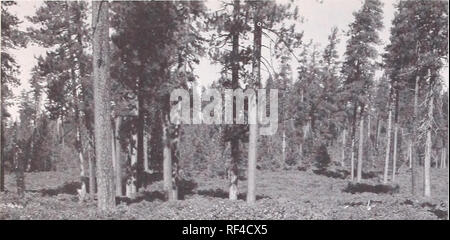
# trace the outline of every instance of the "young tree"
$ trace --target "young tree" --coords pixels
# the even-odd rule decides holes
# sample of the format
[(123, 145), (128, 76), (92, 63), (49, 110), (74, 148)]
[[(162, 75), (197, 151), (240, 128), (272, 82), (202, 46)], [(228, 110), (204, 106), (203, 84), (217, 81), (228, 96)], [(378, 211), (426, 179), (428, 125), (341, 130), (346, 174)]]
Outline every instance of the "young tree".
[[(365, 0), (362, 7), (358, 12), (354, 13), (355, 21), (350, 25), (350, 29), (348, 33), (349, 37), (345, 54), (345, 59), (342, 70), (343, 74), (346, 78), (345, 84), (349, 94), (349, 100), (353, 108), (352, 119), (352, 130), (351, 134), (352, 144), (352, 156), (355, 139), (356, 126), (358, 111), (360, 119), (364, 119), (365, 111), (368, 105), (368, 93), (369, 89), (372, 85), (374, 73), (376, 68), (375, 60), (378, 54), (374, 45), (381, 43), (378, 32), (383, 26), (382, 21), (382, 3), (378, 0)], [(357, 179), (361, 180), (362, 154), (358, 155), (358, 174)], [(358, 147), (363, 148), (362, 143)], [(362, 134), (359, 139), (362, 141)], [(362, 152), (361, 148), (358, 152)]]
[(10, 51), (10, 50), (26, 46), (27, 40), (26, 36), (23, 31), (19, 30), (18, 26), (20, 23), (19, 19), (14, 15), (9, 12), (8, 8), (16, 4), (14, 1), (1, 1), (1, 66), (0, 111), (0, 192), (4, 192), (4, 177), (5, 167), (3, 155), (4, 153), (4, 126), (5, 120), (10, 116), (5, 107), (9, 106), (9, 99), (13, 96), (10, 87), (20, 84), (19, 80), (16, 78), (19, 71), (19, 67)]
[(387, 132), (386, 155), (385, 159), (384, 172), (383, 182), (385, 185), (388, 181), (388, 177), (389, 163), (390, 156), (391, 150), (390, 152), (391, 142), (392, 123), (392, 111), (391, 100), (389, 100), (389, 105), (388, 124)]
[(93, 43), (93, 68), (94, 96), (95, 142), (98, 189), (98, 208), (101, 210), (108, 210), (115, 207), (114, 174), (112, 166), (112, 154), (111, 143), (112, 139), (110, 102), (110, 66), (109, 27), (109, 5), (108, 1), (94, 1), (92, 9)]
[[(281, 61), (282, 68), (276, 83), (283, 92), (281, 98), (282, 114), (281, 121), (283, 126), (285, 126), (285, 121), (287, 121), (287, 112), (283, 108), (286, 103), (288, 86), (291, 84), (290, 67), (289, 61), (294, 50), (300, 43), (302, 34), (295, 32), (295, 23), (286, 27), (284, 23), (297, 19), (297, 8), (292, 6), (290, 3), (286, 4), (277, 4), (274, 2), (247, 2), (243, 9), (250, 12), (253, 23), (253, 30), (252, 63), (252, 74), (248, 83), (247, 87), (258, 89), (262, 87), (261, 78), (261, 66), (269, 67), (264, 62), (268, 60), (262, 57), (263, 36), (265, 41), (269, 41), (271, 45), (274, 45), (273, 50), (270, 54), (274, 54), (276, 59)], [(248, 169), (248, 182), (247, 203), (254, 203), (256, 197), (255, 192), (256, 186), (256, 167), (258, 143), (258, 120), (255, 124), (249, 124)], [(283, 127), (282, 154), (282, 165), (286, 164), (286, 129)], [(256, 105), (251, 108), (249, 105), (247, 115), (249, 116), (253, 113), (258, 116)], [(257, 104), (257, 98), (254, 102), (250, 98), (248, 104)], [(273, 69), (275, 66), (269, 66)]]
[[(48, 95), (49, 103), (46, 107), (50, 112), (53, 119), (65, 117), (68, 113), (72, 114), (72, 123), (75, 127), (75, 140), (74, 144), (78, 157), (80, 168), (80, 180), (82, 184), (80, 191), (80, 201), (83, 201), (86, 194), (88, 180), (85, 168), (85, 162), (83, 148), (82, 130), (85, 126), (89, 131), (93, 131), (90, 129), (89, 108), (84, 107), (88, 101), (88, 93), (90, 86), (85, 84), (90, 77), (89, 74), (90, 70), (88, 66), (90, 62), (86, 53), (88, 38), (87, 21), (87, 2), (76, 2), (63, 1), (59, 2), (45, 2), (36, 12), (35, 16), (28, 17), (28, 20), (37, 25), (28, 29), (28, 33), (33, 42), (50, 49), (47, 53), (45, 58), (41, 57), (38, 58), (38, 70), (34, 73), (40, 75), (42, 80), (47, 82)], [(83, 115), (85, 120), (83, 125)]]
[[(169, 119), (170, 108), (172, 104), (169, 97), (172, 89), (187, 86), (187, 82), (194, 80), (193, 69), (193, 63), (198, 63), (197, 55), (201, 53), (201, 42), (203, 41), (198, 32), (197, 18), (201, 15), (204, 5), (200, 2), (118, 2), (113, 5), (114, 15), (112, 23), (115, 30), (113, 41), (118, 50), (113, 53), (120, 65), (115, 67), (114, 78), (118, 79), (126, 89), (126, 93), (136, 100), (131, 108), (138, 112), (131, 123), (133, 131), (136, 135), (137, 149), (137, 160), (135, 166), (130, 167), (132, 171), (136, 172), (137, 188), (141, 187), (143, 182), (144, 161), (144, 138), (145, 124), (149, 125), (153, 124), (162, 123), (161, 129), (164, 129), (165, 138), (161, 147), (166, 148), (163, 152), (164, 164), (165, 187), (168, 195), (168, 199), (176, 199), (178, 176), (178, 145), (180, 133), (178, 126), (171, 126)], [(149, 41), (141, 41), (145, 38)], [(129, 26), (139, 26), (131, 28)]]
[(425, 129), (426, 127), (426, 144), (425, 149), (424, 170), (424, 196), (427, 197), (431, 197), (431, 184), (430, 173), (431, 163), (432, 141), (433, 116), (434, 100), (434, 89), (430, 87), (430, 92), (428, 98), (427, 96), (428, 102), (428, 113)]
[[(405, 113), (413, 116), (409, 121), (409, 127), (412, 137), (411, 143), (412, 193), (416, 193), (417, 160), (418, 152), (416, 145), (419, 139), (418, 132), (420, 118), (419, 103), (421, 99), (421, 93), (424, 89), (428, 92), (430, 87), (435, 85), (437, 81), (436, 75), (443, 66), (443, 61), (448, 53), (448, 47), (446, 35), (448, 34), (448, 2), (440, 1), (425, 1), (403, 1), (396, 5), (397, 10), (391, 31), (390, 43), (387, 47), (387, 53), (385, 59), (385, 64), (396, 89), (410, 89), (403, 92), (405, 102), (414, 102), (412, 107), (414, 108)], [(394, 96), (399, 100), (401, 99), (399, 93)], [(409, 91), (414, 92), (414, 95), (408, 95)]]
[(14, 165), (16, 177), (17, 193), (20, 199), (24, 197), (25, 189), (25, 177), (24, 172), (25, 172), (27, 163), (30, 159), (32, 136), (33, 128), (32, 124), (35, 112), (35, 109), (31, 102), (30, 95), (28, 92), (22, 90), (20, 98), (20, 108), (19, 106), (20, 122), (14, 126), (16, 127), (14, 136), (13, 136), (15, 145), (13, 151)]
[[(247, 202), (253, 204), (256, 200), (256, 172), (257, 150), (257, 146), (258, 126), (257, 122), (254, 124), (249, 123), (249, 129), (248, 172), (248, 181)], [(262, 36), (262, 24), (260, 16), (261, 12), (260, 13), (261, 7), (257, 3), (254, 10), (253, 49), (253, 62), (252, 66), (253, 76), (253, 82), (252, 84), (257, 90), (260, 85), (261, 72), (261, 58)], [(257, 118), (256, 95), (254, 95), (254, 99), (249, 99), (249, 120), (251, 114), (255, 115), (256, 120)]]
[[(223, 9), (226, 10), (230, 7), (232, 8), (231, 12), (225, 11), (216, 12), (209, 18), (209, 24), (217, 29), (217, 34), (213, 34), (211, 38), (211, 44), (214, 50), (209, 53), (211, 58), (215, 61), (223, 65), (222, 73), (224, 77), (221, 79), (223, 87), (227, 88), (236, 89), (241, 88), (240, 83), (240, 78), (245, 75), (242, 67), (247, 64), (251, 58), (249, 49), (240, 50), (241, 48), (240, 35), (244, 35), (250, 28), (247, 22), (243, 20), (244, 13), (248, 5), (244, 5), (238, 0), (232, 1), (223, 3)], [(238, 194), (238, 164), (241, 158), (240, 141), (245, 138), (246, 129), (236, 124), (236, 118), (237, 114), (235, 104), (235, 100), (233, 97), (233, 124), (225, 129), (224, 142), (230, 142), (231, 156), (227, 169), (227, 174), (229, 181), (229, 200), (237, 200)], [(223, 53), (221, 48), (227, 44), (231, 45), (231, 50)], [(231, 79), (228, 79), (227, 73), (231, 70)]]

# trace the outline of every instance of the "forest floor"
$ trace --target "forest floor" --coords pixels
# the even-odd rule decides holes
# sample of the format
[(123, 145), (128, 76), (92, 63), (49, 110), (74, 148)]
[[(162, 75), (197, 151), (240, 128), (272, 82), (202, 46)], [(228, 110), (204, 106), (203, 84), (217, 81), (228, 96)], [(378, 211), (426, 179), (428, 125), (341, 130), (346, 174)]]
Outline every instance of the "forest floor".
[[(27, 190), (23, 199), (18, 200), (15, 191), (15, 181), (13, 173), (6, 176), (7, 193), (0, 193), (0, 219), (448, 219), (449, 194), (448, 169), (431, 169), (432, 197), (428, 199), (421, 197), (411, 197), (410, 192), (410, 171), (399, 172), (396, 183), (400, 188), (385, 189), (380, 185), (381, 173), (369, 174), (362, 182), (369, 185), (351, 185), (349, 179), (336, 178), (334, 174), (319, 175), (310, 170), (258, 171), (257, 202), (253, 205), (246, 204), (244, 195), (240, 195), (240, 200), (230, 202), (227, 198), (227, 180), (222, 178), (210, 178), (200, 175), (195, 177), (195, 182), (183, 182), (182, 200), (171, 202), (164, 201), (161, 181), (154, 182), (133, 199), (119, 198), (116, 210), (109, 212), (100, 212), (96, 210), (96, 204), (93, 199), (79, 204), (76, 190), (79, 185), (78, 177), (75, 173), (57, 172), (39, 172), (26, 174), (26, 186)], [(240, 193), (246, 193), (246, 180), (239, 182)], [(418, 196), (423, 194), (420, 187)], [(351, 186), (354, 193), (348, 192)]]

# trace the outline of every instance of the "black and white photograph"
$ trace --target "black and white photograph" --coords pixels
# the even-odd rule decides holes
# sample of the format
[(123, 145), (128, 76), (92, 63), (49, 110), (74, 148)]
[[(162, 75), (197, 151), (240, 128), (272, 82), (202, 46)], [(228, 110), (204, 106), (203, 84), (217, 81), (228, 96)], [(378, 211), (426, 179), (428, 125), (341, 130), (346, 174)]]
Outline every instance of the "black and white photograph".
[[(448, 54), (449, 2), (445, 0), (179, 0), (150, 1), (74, 0), (58, 1), (28, 0), (5, 1), (1, 0), (1, 89), (0, 220), (189, 220), (173, 226), (171, 239), (238, 239), (281, 239), (270, 224), (271, 220), (449, 220), (449, 63)], [(213, 222), (196, 220), (227, 220), (214, 227)], [(238, 225), (226, 223), (246, 219)]]

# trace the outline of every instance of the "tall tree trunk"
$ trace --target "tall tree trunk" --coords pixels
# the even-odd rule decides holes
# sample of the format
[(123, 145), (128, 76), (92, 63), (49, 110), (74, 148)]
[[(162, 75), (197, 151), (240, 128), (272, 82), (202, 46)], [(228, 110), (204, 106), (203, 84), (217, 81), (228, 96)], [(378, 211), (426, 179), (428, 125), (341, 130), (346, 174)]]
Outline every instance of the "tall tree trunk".
[(169, 201), (174, 200), (173, 197), (174, 197), (172, 193), (173, 186), (172, 185), (172, 154), (170, 146), (170, 139), (169, 127), (167, 123), (167, 116), (164, 116), (163, 125), (163, 175), (164, 189), (166, 193), (166, 197)]
[(136, 181), (137, 169), (137, 134), (133, 133), (130, 141), (129, 146), (128, 152), (130, 157), (130, 161), (128, 177), (126, 185), (126, 196), (130, 198), (134, 198), (137, 192), (137, 185)]
[(250, 124), (249, 128), (249, 139), (248, 152), (249, 150), (248, 157), (248, 173), (247, 179), (248, 184), (247, 193), (247, 203), (253, 204), (255, 202), (256, 198), (256, 169), (257, 147), (257, 134), (258, 128), (257, 124)]
[(3, 132), (3, 117), (2, 113), (3, 109), (3, 100), (1, 94), (1, 88), (0, 90), (0, 97), (1, 101), (0, 106), (0, 192), (4, 192), (5, 191), (4, 170), (4, 159), (3, 154), (4, 146), (3, 141), (4, 143)]
[(394, 128), (394, 137), (393, 156), (393, 161), (392, 178), (392, 182), (394, 182), (395, 181), (396, 167), (398, 152), (398, 130), (399, 126), (398, 122), (399, 108), (399, 90), (397, 86), (397, 83), (395, 83), (395, 109)]
[(64, 149), (65, 145), (64, 138), (65, 133), (64, 128), (64, 120), (62, 114), (58, 119), (57, 125), (58, 133), (58, 142), (62, 143), (61, 144), (61, 149)]
[(88, 156), (89, 168), (89, 193), (90, 195), (93, 200), (96, 192), (96, 185), (95, 166), (95, 157), (94, 159), (91, 155), (91, 151), (89, 149), (87, 152)]
[(78, 192), (79, 194), (79, 201), (82, 202), (85, 200), (87, 189), (88, 179), (86, 176), (85, 164), (85, 160), (83, 155), (82, 146), (81, 134), (79, 124), (78, 122), (79, 120), (78, 114), (79, 112), (76, 106), (75, 114), (76, 136), (76, 148), (78, 155), (80, 167), (80, 177), (81, 187)]
[(122, 181), (122, 166), (121, 155), (122, 149), (120, 141), (120, 135), (121, 116), (117, 116), (115, 119), (115, 131), (114, 138), (115, 148), (115, 152), (112, 154), (115, 154), (115, 162), (116, 160), (115, 167), (115, 192), (116, 196), (122, 196), (123, 194)]
[(356, 127), (356, 123), (357, 107), (355, 103), (353, 111), (352, 128), (351, 141), (352, 139), (351, 150), (351, 179), (353, 182), (354, 178), (354, 169), (355, 171), (354, 164), (354, 158), (355, 152), (354, 154), (355, 143)]
[(354, 159), (355, 155), (354, 149), (355, 145), (355, 140), (356, 139), (352, 138), (351, 147), (351, 181), (355, 180), (354, 179), (354, 161), (355, 163)]
[(4, 147), (3, 140), (4, 142), (3, 133), (3, 109), (4, 101), (1, 89), (1, 84), (0, 87), (0, 192), (4, 192), (4, 162), (3, 153)]
[(345, 156), (346, 140), (346, 129), (343, 129), (342, 140), (342, 144), (341, 161), (341, 166), (344, 167), (345, 165)]
[(368, 162), (369, 161), (371, 161), (371, 165), (373, 169), (374, 166), (374, 158), (372, 154), (372, 150), (373, 142), (371, 136), (372, 132), (371, 131), (371, 119), (370, 110), (369, 110), (367, 126), (367, 143), (366, 145), (367, 149), (366, 153)]
[(378, 152), (379, 146), (379, 140), (381, 131), (382, 123), (378, 117), (377, 115), (377, 126), (375, 142), (376, 149)]
[(17, 194), (19, 198), (23, 198), (24, 197), (25, 187), (25, 178), (24, 174), (25, 166), (24, 155), (20, 147), (16, 147), (16, 148), (13, 154), (16, 166), (15, 169), (16, 180)]
[[(284, 128), (284, 127), (283, 125), (282, 136), (282, 163), (286, 163), (286, 149), (287, 145), (286, 140), (286, 132)], [(284, 123), (283, 124), (284, 126)]]
[(110, 73), (109, 69), (110, 65), (110, 60), (109, 56), (110, 52), (109, 43), (109, 18), (108, 13), (109, 9), (109, 5), (108, 1), (93, 1), (92, 6), (93, 44), (93, 63), (94, 95), (94, 101), (95, 105), (94, 110), (96, 160), (98, 188), (98, 198), (97, 205), (100, 210), (108, 210), (115, 207), (114, 174), (112, 165), (111, 152), (112, 154), (111, 143), (112, 139), (111, 134), (111, 123), (110, 94)]
[(409, 140), (408, 151), (409, 164), (409, 168), (412, 168), (412, 163), (413, 159), (412, 154), (412, 142), (413, 141)]
[[(257, 105), (257, 99), (256, 94), (253, 96), (255, 99), (248, 102), (253, 105), (249, 107), (249, 116), (254, 115), (256, 120), (255, 124), (249, 123), (249, 132), (248, 167), (248, 180), (247, 203), (254, 204), (256, 200), (256, 172), (257, 150), (258, 126)], [(262, 37), (262, 24), (260, 20), (259, 4), (257, 4), (254, 18), (253, 51), (253, 63), (252, 70), (255, 83), (255, 87), (259, 88), (260, 76)], [(285, 133), (283, 127), (283, 165), (285, 162)]]
[(441, 156), (440, 160), (441, 160), (440, 164), (440, 168), (444, 169), (445, 167), (446, 169), (446, 150), (444, 146), (441, 150)]
[(143, 145), (143, 158), (144, 170), (145, 172), (149, 172), (150, 171), (148, 163), (148, 136), (146, 132), (144, 130)]
[(419, 81), (420, 77), (418, 75), (416, 78), (415, 85), (414, 102), (413, 117), (412, 138), (412, 143), (411, 154), (412, 158), (411, 171), (411, 191), (412, 195), (416, 195), (417, 175), (416, 170), (417, 158), (418, 160), (417, 152), (415, 146), (415, 142), (417, 139), (417, 131), (416, 129), (418, 125), (417, 121), (418, 109), (418, 105), (419, 85)]
[[(300, 157), (299, 155), (299, 159), (300, 163), (297, 164), (300, 166), (303, 159), (303, 145), (305, 140), (305, 136), (303, 134), (303, 137), (300, 142), (299, 145), (299, 150), (298, 150)], [(303, 103), (304, 99), (304, 96), (303, 89), (300, 89), (300, 103)]]
[[(84, 159), (82, 148), (81, 130), (80, 119), (80, 113), (78, 103), (79, 105), (78, 91), (77, 87), (80, 85), (77, 82), (77, 77), (75, 72), (75, 68), (71, 68), (70, 72), (70, 76), (72, 81), (72, 92), (74, 111), (74, 121), (76, 137), (75, 142), (75, 148), (77, 152), (80, 166), (80, 177), (81, 187), (78, 191), (79, 197), (79, 201), (82, 202), (85, 200), (87, 189), (88, 180), (86, 176), (85, 164)], [(66, 18), (66, 24), (69, 25), (73, 23), (70, 20), (70, 4), (67, 0), (65, 3)], [(71, 29), (72, 28), (68, 27), (68, 33), (67, 42), (71, 44), (72, 38), (71, 40), (72, 34)], [(76, 63), (78, 66), (78, 61), (75, 61), (75, 55), (71, 54), (69, 57), (72, 63)], [(73, 47), (70, 44), (69, 47)], [(81, 81), (81, 75), (80, 77), (80, 83)]]
[(358, 156), (357, 175), (357, 182), (360, 182), (362, 178), (362, 167), (363, 157), (364, 131), (364, 118), (362, 114), (361, 113), (360, 120), (360, 132), (359, 143)]
[[(232, 42), (232, 67), (232, 88), (235, 89), (239, 88), (239, 63), (240, 59), (239, 54), (239, 28), (237, 27), (239, 24), (240, 2), (239, 0), (234, 0), (233, 5), (233, 23), (236, 27), (231, 28)], [(240, 158), (239, 143), (239, 137), (234, 134), (231, 138), (231, 158), (230, 165), (228, 169), (228, 174), (230, 182), (229, 193), (229, 200), (237, 200), (238, 192), (238, 163)], [(236, 102), (233, 98), (233, 119), (232, 132), (235, 133), (239, 126), (235, 125), (236, 123)]]
[[(164, 186), (166, 194), (167, 199), (170, 201), (178, 200), (179, 169), (179, 162), (180, 154), (179, 150), (180, 134), (180, 125), (171, 125), (169, 119), (169, 114), (164, 112), (162, 116), (163, 132), (163, 174)], [(179, 106), (178, 112), (181, 113), (181, 105), (177, 105)], [(175, 116), (180, 118), (180, 115)], [(179, 118), (178, 121), (182, 121)]]
[(240, 156), (239, 147), (239, 141), (231, 141), (231, 149), (232, 159), (230, 165), (228, 169), (228, 177), (230, 182), (229, 191), (229, 199), (232, 200), (237, 200), (238, 196), (238, 160)]
[(179, 174), (179, 162), (180, 156), (179, 147), (180, 137), (180, 133), (179, 129), (180, 125), (176, 125), (171, 128), (172, 131), (170, 135), (170, 148), (171, 152), (172, 168), (171, 175), (172, 187), (170, 192), (171, 196), (170, 200), (179, 200), (178, 196)]
[[(434, 153), (433, 156), (435, 160), (435, 168), (439, 168), (439, 161), (438, 152), (436, 151), (434, 151), (435, 155)], [(28, 172), (28, 169), (27, 170)]]
[[(86, 176), (85, 163), (85, 159), (84, 159), (82, 146), (83, 146), (81, 134), (80, 113), (78, 105), (79, 104), (78, 97), (77, 88), (73, 87), (72, 93), (73, 95), (74, 103), (73, 101), (74, 107), (74, 111), (75, 115), (74, 118), (74, 122), (76, 130), (76, 137), (75, 146), (78, 156), (80, 167), (80, 175), (81, 189), (79, 189), (79, 193), (80, 201), (83, 202), (85, 198), (87, 189), (88, 180)], [(75, 73), (73, 69), (71, 71), (72, 80), (74, 85), (75, 86), (77, 86), (76, 81)]]
[(370, 113), (369, 111), (368, 117), (368, 121), (367, 126), (368, 124), (367, 129), (368, 127), (367, 131), (368, 141), (371, 141), (371, 118)]
[[(137, 172), (136, 178), (137, 190), (142, 187), (143, 167), (144, 158), (143, 149), (144, 127), (144, 98), (141, 87), (138, 91), (139, 91), (138, 96), (138, 114), (137, 135), (137, 159), (136, 174)], [(139, 81), (142, 82), (142, 80)]]
[(394, 126), (394, 135), (393, 158), (392, 178), (392, 182), (394, 182), (395, 181), (396, 173), (397, 154), (398, 136), (398, 123), (395, 123)]
[(386, 150), (385, 164), (384, 171), (383, 183), (386, 184), (388, 181), (388, 174), (389, 166), (391, 141), (392, 121), (392, 111), (389, 107), (388, 123), (388, 127), (386, 137), (387, 137)]
[(426, 197), (430, 197), (431, 195), (431, 189), (430, 168), (431, 163), (432, 143), (432, 127), (434, 96), (432, 90), (430, 90), (430, 94), (428, 114), (427, 125), (427, 135), (425, 152), (424, 167), (424, 196)]

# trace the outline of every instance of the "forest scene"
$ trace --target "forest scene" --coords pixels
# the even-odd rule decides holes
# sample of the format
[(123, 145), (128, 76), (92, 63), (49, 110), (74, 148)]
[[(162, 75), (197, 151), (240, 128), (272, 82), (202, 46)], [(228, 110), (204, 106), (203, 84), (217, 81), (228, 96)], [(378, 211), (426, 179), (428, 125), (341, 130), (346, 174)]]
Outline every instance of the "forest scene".
[[(0, 220), (88, 219), (203, 220), (255, 219), (268, 220), (449, 220), (448, 63), (448, 1), (432, 0), (274, 0), (270, 1), (208, 0), (204, 1), (1, 1), (1, 93)], [(181, 89), (186, 93), (181, 99), (175, 93)], [(270, 124), (273, 132), (263, 131)], [(242, 100), (236, 95), (243, 92)]]

